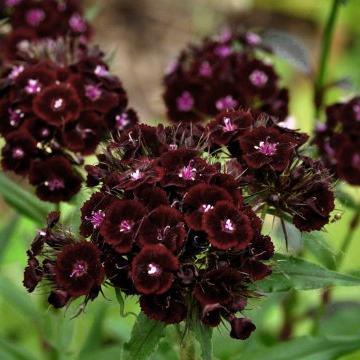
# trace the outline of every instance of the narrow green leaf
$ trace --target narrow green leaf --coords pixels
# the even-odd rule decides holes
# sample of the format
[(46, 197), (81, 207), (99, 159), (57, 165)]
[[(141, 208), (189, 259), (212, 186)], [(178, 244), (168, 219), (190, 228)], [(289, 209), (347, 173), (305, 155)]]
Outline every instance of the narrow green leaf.
[(10, 221), (10, 222), (6, 224), (0, 232), (0, 264), (8, 245), (11, 239), (13, 234), (16, 229), (19, 222), (19, 216), (15, 215)]
[(263, 36), (263, 42), (267, 45), (273, 50), (275, 54), (282, 58), (286, 60), (293, 66), (300, 71), (305, 73), (309, 73), (311, 68), (311, 64), (309, 55), (308, 51), (300, 40), (285, 32), (280, 31), (271, 29), (264, 32)]
[(100, 350), (95, 351), (87, 355), (86, 360), (124, 360), (121, 356), (122, 349), (120, 345), (111, 345), (113, 346), (108, 346), (103, 348)]
[(7, 203), (20, 213), (35, 222), (42, 225), (44, 224), (47, 214), (52, 210), (51, 206), (45, 203), (40, 200), (34, 195), (25, 190), (20, 186), (7, 177), (2, 173), (0, 173), (0, 193), (3, 197)]
[(349, 209), (360, 211), (360, 204), (356, 203), (356, 202), (352, 196), (346, 192), (341, 188), (338, 187), (335, 191), (335, 193), (336, 197), (343, 206)]
[(267, 278), (259, 282), (258, 285), (261, 290), (266, 293), (272, 292), (287, 291), (294, 289), (297, 290), (306, 290), (324, 288), (331, 286), (360, 286), (360, 278), (355, 276), (338, 273), (301, 259), (293, 257), (289, 257), (278, 254), (274, 258), (275, 262), (273, 266), (273, 273)]
[(42, 318), (42, 314), (36, 307), (30, 299), (25, 289), (22, 290), (18, 287), (14, 285), (11, 281), (4, 277), (0, 275), (0, 296), (13, 307), (24, 315), (32, 320), (34, 324), (39, 324)]
[(202, 354), (202, 359), (205, 360), (211, 360), (212, 358), (212, 337), (213, 329), (209, 327), (204, 326), (200, 321), (194, 321), (193, 330), (194, 333), (196, 338), (200, 345)]
[(94, 21), (95, 19), (99, 14), (103, 7), (103, 5), (100, 1), (96, 1), (93, 5), (88, 7), (85, 12), (85, 19), (90, 22)]
[(0, 358), (3, 360), (11, 359), (12, 360), (36, 360), (35, 356), (30, 354), (28, 350), (23, 348), (18, 345), (20, 344), (15, 344), (6, 339), (2, 338), (0, 338)]
[(115, 292), (116, 298), (119, 304), (120, 308), (120, 316), (122, 317), (126, 317), (130, 315), (137, 317), (137, 316), (135, 313), (131, 312), (126, 312), (125, 309), (125, 301), (123, 297), (120, 289), (116, 288), (115, 287)]
[(274, 346), (264, 348), (260, 350), (251, 349), (250, 351), (234, 357), (230, 360), (260, 360), (258, 359), (274, 360), (334, 360), (339, 358), (339, 356), (350, 353), (360, 348), (360, 337), (336, 337), (332, 338), (320, 337), (303, 337), (294, 339), (284, 343), (280, 343)]
[(83, 359), (87, 358), (88, 354), (94, 352), (92, 351), (98, 350), (101, 346), (102, 336), (101, 336), (103, 328), (105, 317), (107, 306), (107, 304), (101, 303), (96, 312), (94, 318), (93, 322), (90, 328), (83, 346), (80, 353), (79, 359)]
[(305, 233), (302, 235), (302, 239), (304, 242), (305, 247), (322, 265), (331, 270), (336, 270), (336, 255), (329, 245), (324, 232), (316, 231), (317, 232)]
[(124, 351), (125, 349), (123, 360), (144, 360), (149, 358), (150, 356), (157, 348), (161, 339), (164, 335), (165, 323), (155, 321), (150, 319), (142, 312), (139, 313), (137, 320), (134, 325), (129, 342), (124, 345)]

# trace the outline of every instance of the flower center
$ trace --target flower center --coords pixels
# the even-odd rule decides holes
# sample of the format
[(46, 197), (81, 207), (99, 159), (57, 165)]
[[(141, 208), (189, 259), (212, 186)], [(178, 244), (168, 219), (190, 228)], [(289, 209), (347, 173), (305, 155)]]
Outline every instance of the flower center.
[(194, 104), (194, 100), (192, 96), (189, 91), (184, 91), (177, 99), (176, 101), (178, 110), (184, 112), (190, 111), (193, 108)]
[(133, 227), (133, 222), (129, 220), (124, 220), (120, 223), (119, 228), (121, 233), (127, 233), (131, 232), (131, 231)]
[(238, 104), (238, 102), (230, 95), (228, 95), (224, 97), (217, 100), (215, 104), (217, 110), (221, 111), (224, 110), (231, 108), (235, 108)]
[(208, 61), (203, 61), (205, 62), (202, 62), (199, 68), (199, 72), (200, 76), (207, 77), (211, 77), (212, 73), (212, 69), (211, 66)]
[(272, 143), (267, 140), (263, 141), (260, 141), (258, 146), (254, 146), (255, 149), (262, 154), (267, 156), (271, 156), (275, 154), (277, 150), (278, 143)]
[(12, 110), (10, 107), (8, 110), (9, 118), (10, 122), (9, 122), (11, 126), (16, 127), (20, 124), (21, 120), (24, 116), (24, 113), (19, 109)]
[(86, 215), (85, 220), (90, 221), (93, 226), (94, 229), (96, 229), (100, 227), (102, 223), (105, 218), (105, 212), (102, 210), (101, 210), (94, 212), (94, 210), (91, 214), (91, 216), (87, 216)]
[(70, 278), (78, 278), (86, 274), (86, 273), (88, 269), (88, 264), (84, 261), (80, 260), (75, 263), (72, 269), (72, 271), (70, 275)]
[(225, 58), (229, 56), (232, 52), (232, 50), (230, 46), (224, 45), (219, 45), (215, 50), (215, 54), (220, 57), (223, 58)]
[(192, 181), (195, 180), (196, 176), (196, 172), (197, 172), (196, 168), (193, 167), (193, 160), (191, 160), (187, 166), (183, 167), (178, 175), (181, 178), (188, 181)]
[(131, 173), (130, 176), (133, 181), (140, 180), (143, 176), (144, 175), (138, 168), (137, 170)]
[(58, 190), (63, 189), (65, 188), (65, 184), (63, 180), (55, 177), (45, 182), (44, 185), (49, 188), (50, 191), (54, 191)]
[(268, 81), (268, 77), (263, 71), (259, 70), (255, 70), (250, 74), (249, 79), (252, 84), (257, 87), (263, 87)]
[(5, 5), (9, 7), (15, 6), (19, 4), (22, 0), (6, 0)]
[(41, 88), (39, 80), (35, 79), (29, 79), (25, 88), (25, 91), (29, 94), (33, 94), (37, 93), (41, 91)]
[(356, 120), (356, 121), (360, 121), (360, 104), (355, 104), (353, 107), (353, 112), (355, 116)]
[(161, 269), (160, 268), (157, 264), (151, 263), (147, 265), (147, 274), (150, 275), (155, 276), (160, 274), (161, 273)]
[(229, 233), (233, 233), (235, 231), (235, 227), (233, 222), (229, 219), (225, 219), (227, 220), (222, 221), (222, 228), (224, 232)]
[(46, 16), (45, 12), (41, 9), (30, 9), (26, 14), (26, 21), (30, 26), (35, 27), (37, 26), (44, 20)]
[(235, 130), (236, 128), (236, 126), (232, 123), (231, 118), (227, 117), (224, 117), (223, 120), (224, 125), (223, 128), (224, 132), (231, 132)]
[(162, 229), (158, 229), (157, 232), (158, 233), (157, 238), (158, 241), (163, 241), (165, 238), (167, 234), (170, 229), (170, 226), (169, 225), (167, 226), (166, 227)]
[(25, 154), (24, 150), (18, 147), (14, 149), (13, 149), (12, 153), (12, 157), (15, 159), (21, 159), (23, 158)]
[(201, 206), (201, 210), (205, 213), (208, 212), (208, 211), (213, 209), (215, 207), (210, 204), (204, 204)]
[(50, 134), (50, 130), (47, 128), (43, 128), (40, 133), (41, 135), (41, 137), (45, 138), (49, 136)]
[(69, 25), (70, 27), (74, 32), (83, 33), (85, 32), (87, 28), (86, 23), (80, 14), (73, 14), (69, 20)]
[(248, 32), (246, 35), (246, 40), (249, 45), (259, 45), (257, 44), (261, 43), (261, 39), (259, 35), (255, 33), (251, 32)]
[(352, 158), (352, 163), (351, 161), (352, 167), (353, 167), (358, 170), (360, 170), (360, 153), (355, 153)]
[(8, 76), (9, 79), (13, 80), (17, 78), (24, 70), (24, 66), (20, 65), (21, 66), (14, 66)]
[(119, 115), (115, 115), (117, 116), (115, 118), (116, 126), (118, 129), (122, 129), (129, 124), (130, 120), (129, 122), (128, 114), (127, 113), (123, 113)]
[(102, 92), (99, 85), (86, 85), (85, 88), (85, 96), (92, 101), (96, 101), (97, 100), (101, 97), (102, 93)]
[(64, 108), (65, 102), (63, 98), (59, 98), (54, 100), (53, 99), (51, 106), (51, 108), (55, 111), (60, 111)]
[(109, 73), (105, 66), (99, 65), (97, 65), (94, 71), (95, 75), (99, 76), (100, 77), (105, 77), (109, 75)]

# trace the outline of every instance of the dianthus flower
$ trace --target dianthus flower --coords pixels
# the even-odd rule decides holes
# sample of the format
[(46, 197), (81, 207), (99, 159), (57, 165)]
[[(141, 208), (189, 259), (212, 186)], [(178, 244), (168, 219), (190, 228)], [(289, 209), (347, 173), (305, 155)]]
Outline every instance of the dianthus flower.
[(127, 97), (119, 79), (111, 74), (102, 53), (85, 47), (79, 47), (70, 51), (65, 40), (50, 43), (46, 41), (31, 48), (27, 62), (19, 62), (5, 69), (0, 80), (2, 87), (2, 97), (0, 101), (0, 132), (6, 141), (2, 153), (2, 165), (4, 170), (10, 170), (28, 178), (31, 184), (35, 186), (37, 194), (42, 200), (54, 202), (67, 201), (80, 190), (82, 179), (77, 168), (82, 162), (83, 156), (94, 154), (99, 143), (112, 132), (121, 131), (130, 127), (138, 120), (134, 111), (127, 108)]
[(278, 75), (271, 63), (260, 59), (257, 54), (260, 51), (268, 55), (272, 50), (263, 45), (261, 36), (251, 32), (243, 33), (233, 33), (228, 31), (220, 36), (204, 39), (200, 45), (190, 46), (184, 50), (169, 68), (164, 78), (165, 90), (163, 97), (166, 105), (169, 119), (173, 122), (199, 122), (212, 117), (222, 111), (237, 109), (241, 107), (250, 107), (259, 111), (265, 111), (279, 121), (284, 120), (288, 113), (288, 93), (287, 89), (280, 87)]

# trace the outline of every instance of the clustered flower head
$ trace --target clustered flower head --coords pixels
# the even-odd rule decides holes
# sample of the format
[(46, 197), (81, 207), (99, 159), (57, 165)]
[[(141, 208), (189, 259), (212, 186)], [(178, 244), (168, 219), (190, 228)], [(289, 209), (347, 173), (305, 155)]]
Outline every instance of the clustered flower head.
[(271, 274), (271, 267), (265, 262), (272, 257), (274, 250), (270, 237), (261, 234), (262, 222), (253, 209), (245, 203), (242, 194), (243, 190), (238, 178), (230, 174), (211, 152), (211, 145), (205, 129), (197, 126), (179, 124), (170, 127), (139, 125), (118, 135), (109, 143), (105, 152), (99, 156), (99, 165), (88, 167), (88, 185), (96, 187), (96, 191), (82, 207), (80, 234), (83, 239), (77, 241), (59, 227), (51, 216), (47, 228), (41, 231), (34, 241), (29, 254), (29, 262), (25, 274), (24, 284), (31, 292), (43, 278), (53, 283), (49, 302), (59, 308), (78, 296), (85, 296), (86, 301), (95, 297), (99, 292), (100, 284), (109, 284), (129, 295), (139, 295), (141, 309), (149, 318), (171, 324), (178, 323), (195, 313), (205, 326), (216, 327), (224, 320), (230, 323), (232, 338), (246, 339), (255, 328), (251, 320), (239, 315), (246, 308), (248, 298), (260, 296), (256, 289), (256, 282)]
[(272, 52), (264, 45), (262, 39), (258, 34), (251, 32), (240, 33), (227, 30), (213, 38), (206, 39), (198, 46), (192, 45), (180, 53), (176, 61), (171, 64), (164, 78), (165, 91), (163, 95), (169, 119), (174, 122), (200, 122), (215, 116), (218, 112), (228, 109), (236, 109), (240, 107), (249, 107), (260, 112), (264, 111), (280, 121), (284, 120), (288, 113), (288, 90), (279, 86), (279, 78), (270, 62), (257, 54), (268, 55)]
[(336, 103), (326, 108), (327, 118), (325, 123), (319, 123), (317, 127), (315, 140), (323, 160), (329, 169), (340, 178), (352, 185), (360, 185), (360, 98), (356, 97), (344, 103)]
[(31, 184), (36, 187), (36, 192), (40, 199), (53, 202), (67, 201), (80, 190), (82, 179), (77, 167), (83, 163), (83, 156), (92, 154), (101, 140), (111, 132), (120, 131), (132, 125), (137, 119), (135, 112), (127, 107), (127, 96), (119, 79), (111, 74), (102, 53), (97, 50), (83, 46), (72, 47), (64, 38), (56, 41), (46, 40), (30, 47), (28, 51), (27, 61), (19, 61), (5, 68), (1, 78), (0, 123), (0, 132), (6, 141), (2, 151), (2, 167), (28, 178)]
[(73, 39), (85, 40), (88, 39), (91, 33), (91, 27), (84, 17), (82, 6), (80, 0), (0, 0), (1, 15), (9, 18), (10, 31), (0, 39), (1, 57), (6, 61), (12, 61), (19, 58), (22, 52), (27, 49), (29, 43), (37, 41), (41, 39), (56, 39), (60, 37), (69, 37)]
[(305, 155), (300, 147), (305, 144), (308, 138), (305, 134), (279, 126), (271, 117), (264, 114), (259, 115), (249, 110), (235, 110), (229, 109), (220, 113), (207, 126), (210, 142), (214, 151), (226, 151), (228, 159), (227, 166), (229, 170), (247, 190), (245, 198), (254, 207), (274, 214), (282, 218), (290, 216), (295, 226), (302, 231), (319, 230), (330, 221), (330, 212), (334, 209), (334, 196), (331, 187), (331, 177), (320, 161), (315, 161)]

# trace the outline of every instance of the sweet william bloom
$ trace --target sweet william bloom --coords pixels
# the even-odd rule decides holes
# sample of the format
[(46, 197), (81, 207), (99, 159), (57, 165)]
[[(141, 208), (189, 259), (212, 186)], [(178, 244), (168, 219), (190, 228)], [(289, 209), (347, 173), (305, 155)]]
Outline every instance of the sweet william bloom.
[(238, 318), (234, 317), (230, 322), (231, 326), (231, 330), (230, 335), (233, 338), (243, 340), (247, 339), (256, 328), (256, 326), (252, 323), (250, 319), (246, 318)]
[(55, 266), (55, 281), (59, 288), (63, 289), (69, 296), (74, 297), (90, 294), (91, 290), (101, 286), (104, 276), (104, 270), (100, 261), (100, 252), (96, 246), (89, 242), (80, 242), (65, 246), (57, 256)]
[(171, 288), (174, 280), (174, 273), (178, 270), (179, 266), (178, 260), (168, 249), (161, 245), (148, 245), (143, 247), (139, 254), (134, 259), (132, 263), (131, 274), (136, 290), (143, 294), (163, 294)]
[(135, 241), (135, 239), (138, 234), (140, 224), (146, 213), (145, 207), (139, 202), (135, 200), (117, 200), (112, 203), (105, 212), (105, 219), (100, 228), (100, 232), (103, 237), (105, 242), (113, 247), (118, 253), (126, 253), (130, 252)]

